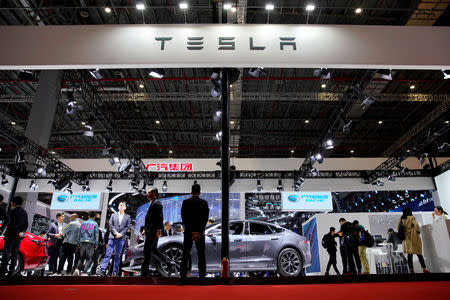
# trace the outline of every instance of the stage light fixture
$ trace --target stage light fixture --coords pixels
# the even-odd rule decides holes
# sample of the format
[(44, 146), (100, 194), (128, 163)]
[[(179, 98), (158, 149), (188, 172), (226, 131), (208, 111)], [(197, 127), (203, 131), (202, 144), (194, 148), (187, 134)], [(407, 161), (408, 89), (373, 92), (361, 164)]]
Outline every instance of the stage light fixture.
[(319, 175), (319, 171), (315, 168), (311, 168), (309, 172), (310, 172), (311, 176), (316, 177)]
[(89, 192), (90, 190), (89, 180), (86, 180), (84, 184), (82, 186), (82, 191), (85, 192)]
[(112, 192), (112, 184), (113, 182), (111, 178), (109, 182), (110, 183), (106, 186), (106, 190), (109, 192)]
[(72, 194), (73, 193), (72, 188), (72, 182), (69, 182), (68, 186), (64, 189), (64, 192), (68, 194)]
[(237, 11), (237, 9), (234, 5), (231, 9), (231, 13), (232, 11), (233, 13)]
[(224, 3), (223, 6), (223, 7), (225, 10), (229, 10), (232, 9), (232, 4), (228, 3)]
[(315, 77), (319, 77), (323, 80), (327, 80), (331, 79), (331, 72), (326, 68), (320, 68), (322, 69), (318, 69), (314, 70), (313, 74)]
[(26, 80), (27, 81), (32, 80), (34, 79), (33, 72), (34, 71), (26, 70), (23, 70), (19, 71), (18, 75), (18, 79), (22, 80)]
[(323, 141), (323, 145), (322, 145), (324, 149), (333, 149), (334, 147), (334, 141), (331, 139), (327, 139), (324, 143)]
[(428, 153), (422, 153), (419, 158), (419, 161), (422, 166), (425, 162), (426, 158), (428, 158)]
[(356, 8), (355, 11), (356, 14), (361, 14), (362, 10), (361, 8)]
[(266, 3), (265, 9), (269, 11), (272, 10), (274, 10), (274, 4), (268, 3), (267, 5)]
[(277, 190), (281, 192), (282, 191), (284, 191), (284, 188), (282, 184), (282, 180), (280, 178), (278, 182)]
[(139, 189), (140, 180), (139, 180), (137, 176), (135, 176), (130, 183), (131, 186), (133, 190), (138, 191)]
[(37, 191), (35, 190), (39, 187), (38, 186), (34, 180), (31, 180), (31, 182), (29, 188), (30, 190), (35, 191)]
[(164, 77), (165, 73), (164, 69), (160, 68), (156, 69), (151, 69), (149, 73), (149, 74), (151, 77), (160, 79)]
[(392, 79), (392, 73), (390, 69), (380, 69), (375, 72), (380, 75), (380, 78), (391, 81)]
[(305, 120), (304, 122), (305, 124), (309, 124), (311, 122), (309, 120)]
[(256, 68), (250, 68), (250, 71), (249, 69), (248, 74), (256, 78), (262, 78), (267, 77), (267, 72), (264, 71), (264, 68), (260, 67)]
[(442, 153), (443, 152), (445, 152), (449, 150), (450, 148), (450, 144), (446, 142), (445, 142), (439, 146), (438, 145), (438, 149), (437, 147), (438, 151)]
[(1, 177), (1, 185), (7, 185), (9, 183), (8, 179), (7, 179), (5, 174), (2, 174)]
[(118, 165), (116, 166), (120, 166), (120, 161), (119, 157), (115, 157), (113, 158), (109, 158), (108, 160), (111, 166)]
[(85, 131), (83, 132), (83, 136), (89, 137), (93, 137), (94, 135), (93, 130), (92, 132), (93, 128), (91, 125), (85, 125), (84, 128), (85, 126)]
[(444, 80), (449, 79), (450, 79), (450, 70), (447, 70), (443, 69), (442, 71), (444, 78), (443, 78)]
[(222, 135), (222, 131), (218, 132), (216, 134), (216, 139), (219, 141), (221, 141)]
[(321, 86), (322, 89), (325, 89), (326, 88), (326, 84), (324, 83), (322, 83)]
[(47, 176), (47, 174), (44, 166), (36, 165), (35, 176), (38, 177), (43, 177)]
[(136, 6), (137, 9), (140, 10), (144, 10), (145, 8), (145, 4), (141, 3), (137, 3)]
[(348, 123), (344, 124), (343, 129), (342, 128), (343, 133), (347, 134), (350, 133), (352, 121), (351, 119)]
[(110, 7), (105, 7), (105, 9), (104, 9), (107, 14), (108, 12), (108, 14), (112, 12), (110, 11), (112, 11)]
[(167, 192), (168, 188), (167, 181), (165, 180), (163, 181), (162, 190), (163, 192)]
[(392, 182), (395, 182), (396, 178), (394, 174), (395, 173), (392, 173), (388, 175), (387, 179)]
[(257, 183), (257, 191), (259, 192), (263, 190), (263, 188), (261, 184), (261, 182), (258, 178)]
[(104, 79), (102, 78), (104, 77), (100, 74), (100, 70), (97, 68), (98, 69), (89, 70), (89, 72), (93, 78), (97, 79), (98, 80)]
[(183, 3), (179, 3), (180, 10), (181, 9), (188, 9), (188, 3), (186, 2), (181, 2)]
[(316, 154), (312, 156), (311, 157), (311, 161), (313, 165), (316, 161), (320, 164), (324, 163), (323, 162), (323, 157), (321, 153), (318, 153)]
[(375, 98), (373, 96), (369, 96), (367, 97), (362, 101), (361, 106), (362, 110), (365, 110), (371, 105), (375, 102)]
[(315, 5), (311, 4), (308, 4), (306, 7), (306, 9), (309, 13), (309, 11), (313, 11), (315, 9)]

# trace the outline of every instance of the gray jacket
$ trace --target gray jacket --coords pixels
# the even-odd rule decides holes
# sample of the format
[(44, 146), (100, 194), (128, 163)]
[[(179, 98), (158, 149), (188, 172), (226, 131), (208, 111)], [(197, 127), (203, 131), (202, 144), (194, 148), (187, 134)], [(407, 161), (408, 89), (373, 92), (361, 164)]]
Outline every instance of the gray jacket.
[(126, 234), (131, 227), (131, 219), (130, 215), (126, 214), (124, 214), (121, 224), (119, 226), (119, 213), (117, 212), (112, 215), (109, 222), (109, 228), (110, 230), (109, 239), (115, 239), (116, 237), (115, 238), (116, 233), (121, 233), (122, 235), (121, 240), (126, 240), (127, 237)]
[(91, 243), (95, 245), (96, 246), (98, 245), (99, 237), (99, 233), (98, 224), (91, 218), (81, 224), (80, 231), (80, 243), (85, 242)]
[(64, 237), (63, 243), (67, 243), (71, 244), (76, 245), (79, 243), (80, 239), (80, 229), (81, 225), (78, 220), (79, 219), (75, 219), (75, 220), (71, 222), (66, 226), (64, 227), (62, 232)]

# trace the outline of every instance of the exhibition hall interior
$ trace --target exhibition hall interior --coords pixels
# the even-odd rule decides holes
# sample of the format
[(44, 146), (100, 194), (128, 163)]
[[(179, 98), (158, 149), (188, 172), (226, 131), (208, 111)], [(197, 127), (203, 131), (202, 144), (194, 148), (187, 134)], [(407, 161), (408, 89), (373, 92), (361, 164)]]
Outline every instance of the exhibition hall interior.
[(110, 299), (139, 296), (194, 299), (244, 297), (255, 299), (306, 297), (340, 299), (353, 291), (374, 300), (378, 289), (390, 289), (392, 298), (408, 295), (412, 300), (435, 295), (450, 287), (450, 89), (450, 1), (254, 1), (250, 0), (68, 1), (0, 0), (0, 294), (3, 299), (31, 298), (46, 292), (53, 297), (66, 292), (71, 300), (99, 293)]

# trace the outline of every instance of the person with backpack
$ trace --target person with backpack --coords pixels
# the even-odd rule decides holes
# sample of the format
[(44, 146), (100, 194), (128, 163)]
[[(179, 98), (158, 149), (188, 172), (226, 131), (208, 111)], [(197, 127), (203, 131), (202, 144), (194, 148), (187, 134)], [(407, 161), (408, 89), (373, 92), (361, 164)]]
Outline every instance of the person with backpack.
[(426, 268), (425, 262), (422, 253), (422, 241), (420, 237), (420, 227), (415, 218), (412, 214), (411, 208), (405, 206), (403, 209), (403, 214), (399, 220), (398, 225), (398, 238), (402, 240), (403, 252), (407, 254), (408, 262), (410, 273), (414, 273), (413, 260), (413, 254), (417, 255), (422, 268), (424, 273), (430, 273)]
[[(340, 237), (341, 251), (342, 258), (346, 260), (348, 268), (348, 271), (346, 268), (346, 264), (344, 264), (344, 268), (343, 275), (356, 275), (357, 273), (361, 273), (361, 263), (358, 252), (359, 241), (359, 237), (355, 227), (353, 223), (349, 222), (344, 218), (340, 218), (339, 222), (341, 226), (340, 230), (338, 233)], [(356, 267), (354, 266), (356, 262)]]
[(358, 246), (358, 252), (363, 269), (363, 274), (370, 274), (370, 269), (368, 260), (366, 254), (367, 247), (372, 247), (373, 245), (373, 239), (369, 233), (365, 230), (364, 226), (360, 225), (358, 220), (354, 220), (353, 223), (358, 233), (359, 237), (360, 244)]
[(335, 229), (334, 227), (330, 227), (329, 233), (325, 234), (322, 239), (322, 245), (327, 251), (329, 255), (329, 259), (326, 270), (325, 275), (328, 276), (331, 267), (332, 265), (337, 275), (341, 275), (338, 269), (337, 268), (336, 251), (337, 253), (337, 244), (334, 237), (339, 236), (335, 233)]

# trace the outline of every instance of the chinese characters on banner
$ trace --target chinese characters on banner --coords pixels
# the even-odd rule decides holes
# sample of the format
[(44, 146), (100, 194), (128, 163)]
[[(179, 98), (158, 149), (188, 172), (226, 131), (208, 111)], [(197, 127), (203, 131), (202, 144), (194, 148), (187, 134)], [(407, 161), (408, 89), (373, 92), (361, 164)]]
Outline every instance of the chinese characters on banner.
[(147, 164), (147, 171), (153, 171), (159, 172), (157, 171), (174, 172), (186, 172), (193, 171), (193, 164), (191, 163), (149, 163), (151, 164)]

